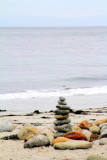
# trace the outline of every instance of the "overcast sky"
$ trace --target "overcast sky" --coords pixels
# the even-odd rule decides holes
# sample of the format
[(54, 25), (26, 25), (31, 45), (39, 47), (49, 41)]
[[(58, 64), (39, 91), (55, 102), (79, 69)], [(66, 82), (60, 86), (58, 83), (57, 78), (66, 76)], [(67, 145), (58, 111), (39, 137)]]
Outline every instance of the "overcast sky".
[(43, 26), (107, 26), (107, 0), (0, 0), (0, 25), (1, 27), (6, 26), (38, 26), (36, 27)]

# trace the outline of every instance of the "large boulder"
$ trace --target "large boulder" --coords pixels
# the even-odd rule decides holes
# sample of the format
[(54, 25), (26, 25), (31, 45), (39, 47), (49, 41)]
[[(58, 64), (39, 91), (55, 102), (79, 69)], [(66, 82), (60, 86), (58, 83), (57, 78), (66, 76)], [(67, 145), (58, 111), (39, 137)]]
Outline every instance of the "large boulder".
[(14, 125), (10, 122), (0, 122), (0, 132), (11, 132), (15, 129)]
[(84, 133), (80, 132), (77, 132), (72, 131), (65, 133), (64, 137), (71, 139), (80, 140), (87, 140), (87, 138)]
[(48, 137), (44, 135), (39, 135), (35, 136), (30, 139), (26, 142), (25, 141), (24, 148), (31, 148), (35, 147), (48, 146), (50, 145), (50, 141)]
[(98, 155), (92, 155), (88, 156), (87, 160), (107, 160), (107, 158), (104, 157), (97, 154)]
[(54, 144), (54, 148), (57, 149), (63, 150), (68, 149), (72, 150), (77, 149), (87, 149), (92, 147), (92, 143), (87, 141), (77, 140), (71, 140), (73, 141), (62, 142), (56, 143)]

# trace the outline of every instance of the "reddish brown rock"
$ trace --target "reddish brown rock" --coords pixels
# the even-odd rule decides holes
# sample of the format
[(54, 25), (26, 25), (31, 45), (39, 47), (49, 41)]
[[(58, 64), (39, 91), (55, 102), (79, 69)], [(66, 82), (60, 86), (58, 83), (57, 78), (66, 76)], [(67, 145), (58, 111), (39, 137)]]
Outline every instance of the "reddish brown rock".
[(90, 142), (92, 142), (96, 140), (98, 140), (99, 136), (98, 134), (91, 134), (90, 138)]
[(86, 135), (81, 132), (77, 132), (71, 131), (69, 132), (68, 132), (63, 136), (70, 139), (81, 140), (87, 140), (87, 137), (85, 136)]

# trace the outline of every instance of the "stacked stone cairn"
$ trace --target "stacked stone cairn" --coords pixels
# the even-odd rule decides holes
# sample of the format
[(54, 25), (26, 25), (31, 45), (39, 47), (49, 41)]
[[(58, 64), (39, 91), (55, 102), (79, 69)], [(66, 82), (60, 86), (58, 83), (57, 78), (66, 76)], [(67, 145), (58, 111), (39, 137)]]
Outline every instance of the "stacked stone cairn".
[(54, 126), (55, 124), (54, 128), (56, 131), (56, 133), (54, 135), (55, 138), (58, 137), (64, 136), (65, 133), (72, 130), (71, 127), (71, 123), (70, 125), (71, 120), (69, 118), (70, 108), (71, 107), (67, 106), (67, 104), (65, 100), (67, 100), (63, 97), (59, 97), (58, 104), (59, 105), (56, 105), (57, 110), (54, 111), (55, 115), (55, 119), (56, 119), (54, 122)]

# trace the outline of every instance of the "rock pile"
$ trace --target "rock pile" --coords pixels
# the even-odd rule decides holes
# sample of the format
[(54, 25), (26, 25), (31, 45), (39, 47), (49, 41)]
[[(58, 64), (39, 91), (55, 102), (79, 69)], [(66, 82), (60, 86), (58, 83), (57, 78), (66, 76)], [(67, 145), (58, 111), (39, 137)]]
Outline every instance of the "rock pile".
[(67, 106), (67, 104), (65, 100), (67, 100), (63, 97), (59, 97), (58, 104), (56, 107), (58, 109), (54, 111), (55, 113), (55, 117), (56, 121), (55, 119), (54, 124), (55, 125), (54, 129), (57, 131), (54, 135), (55, 138), (58, 137), (64, 136), (65, 133), (69, 131), (71, 131), (71, 123), (70, 125), (71, 120), (69, 118), (70, 108), (71, 107)]

